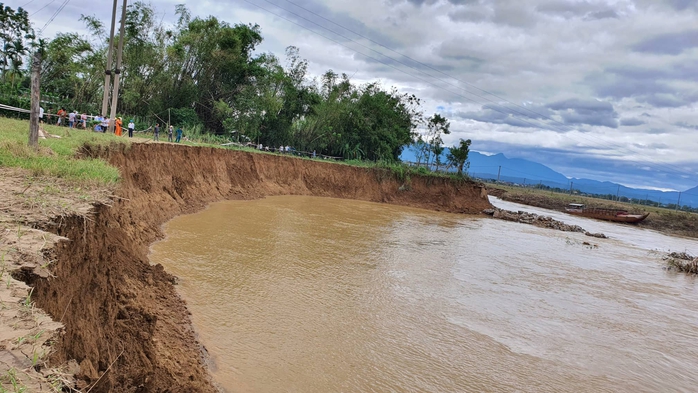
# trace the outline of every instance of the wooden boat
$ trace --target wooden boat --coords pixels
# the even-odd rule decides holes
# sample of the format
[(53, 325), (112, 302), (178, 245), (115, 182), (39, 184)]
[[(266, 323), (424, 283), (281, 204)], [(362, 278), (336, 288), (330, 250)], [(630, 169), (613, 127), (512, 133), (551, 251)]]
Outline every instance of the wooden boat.
[(636, 223), (640, 222), (649, 216), (649, 213), (639, 214), (630, 214), (627, 210), (600, 208), (589, 208), (582, 204), (571, 203), (566, 209), (566, 212), (570, 214), (591, 218), (619, 222), (632, 223)]

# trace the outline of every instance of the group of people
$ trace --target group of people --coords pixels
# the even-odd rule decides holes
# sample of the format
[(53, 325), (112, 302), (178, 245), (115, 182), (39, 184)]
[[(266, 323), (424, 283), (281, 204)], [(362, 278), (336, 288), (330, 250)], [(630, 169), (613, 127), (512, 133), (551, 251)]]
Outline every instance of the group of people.
[[(57, 116), (56, 126), (66, 126), (70, 128), (78, 128), (87, 129), (87, 122), (90, 117), (95, 121), (93, 131), (105, 133), (108, 129), (110, 120), (108, 117), (99, 115), (95, 116), (89, 116), (85, 113), (79, 114), (77, 111), (69, 112), (62, 106), (55, 114), (51, 114), (51, 108), (46, 114), (48, 119), (47, 122), (52, 124), (51, 116)], [(183, 131), (180, 126), (175, 130), (171, 124), (167, 129), (168, 142), (180, 143), (183, 136)], [(114, 134), (118, 136), (122, 136), (124, 132), (123, 121), (121, 117), (114, 118)], [(128, 137), (132, 139), (135, 129), (135, 123), (132, 118), (127, 125)], [(153, 140), (158, 141), (161, 128), (159, 123), (154, 126), (154, 136)], [(39, 118), (44, 122), (44, 109), (40, 106), (40, 111)], [(290, 149), (287, 145), (285, 149)], [(262, 144), (259, 148), (262, 149)]]
[[(168, 134), (168, 142), (173, 142), (173, 133), (176, 133), (176, 138), (174, 142), (176, 143), (180, 143), (182, 137), (183, 131), (179, 126), (175, 132), (174, 130), (174, 126), (170, 125), (167, 130)], [(154, 128), (154, 136), (153, 140), (155, 141), (159, 141), (160, 125), (161, 124), (157, 123)]]
[[(295, 148), (288, 146), (283, 146), (283, 145), (278, 148), (268, 146), (264, 146), (261, 143), (255, 147), (261, 151), (270, 151), (274, 152), (275, 151), (282, 154), (298, 154)], [(307, 155), (313, 158), (317, 158), (317, 154), (314, 149), (312, 153), (306, 152), (300, 152), (301, 155)]]
[[(99, 115), (95, 116), (89, 116), (85, 113), (80, 114), (76, 111), (71, 112), (67, 112), (65, 108), (61, 106), (55, 115), (51, 114), (51, 109), (46, 113), (48, 118), (47, 122), (52, 123), (51, 116), (56, 116), (57, 118), (55, 125), (60, 126), (66, 126), (70, 128), (78, 128), (87, 129), (87, 123), (89, 117), (95, 120), (94, 131), (99, 132), (105, 132), (108, 130), (110, 119), (107, 117)], [(118, 136), (122, 136), (124, 132), (123, 128), (123, 120), (120, 116), (114, 119), (114, 133)], [(131, 119), (127, 126), (128, 134), (129, 138), (132, 138), (135, 130), (135, 123), (133, 119)], [(44, 115), (44, 111), (41, 107), (39, 118), (43, 121)]]
[[(50, 108), (47, 114), (49, 118), (49, 122), (51, 123), (50, 116), (55, 116), (57, 117), (55, 125), (59, 126), (67, 126), (72, 129), (73, 128), (78, 128), (87, 129), (87, 123), (88, 117), (85, 113), (79, 114), (76, 110), (72, 112), (67, 112), (65, 108), (61, 106), (55, 115), (51, 115), (51, 110)], [(40, 118), (44, 119), (43, 118), (43, 108), (40, 109)]]
[(276, 148), (268, 146), (264, 146), (260, 143), (257, 147), (258, 150), (271, 151), (275, 151), (284, 154), (284, 153), (288, 153), (295, 152), (295, 149), (289, 146), (283, 146), (283, 145), (278, 148)]
[[(100, 115), (94, 117), (96, 123), (93, 131), (101, 132), (105, 133), (108, 129), (110, 120), (108, 117), (98, 116)], [(124, 131), (123, 120), (121, 117), (116, 117), (114, 120), (114, 132), (116, 136), (122, 136)], [(131, 119), (127, 126), (128, 136), (131, 139), (135, 130), (135, 123), (133, 119)]]

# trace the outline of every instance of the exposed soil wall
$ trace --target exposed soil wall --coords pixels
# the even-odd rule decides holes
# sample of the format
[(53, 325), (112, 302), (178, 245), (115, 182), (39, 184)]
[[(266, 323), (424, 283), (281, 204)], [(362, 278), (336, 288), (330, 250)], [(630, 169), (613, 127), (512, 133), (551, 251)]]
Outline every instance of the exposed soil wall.
[(177, 295), (172, 277), (159, 266), (150, 266), (148, 259), (149, 245), (162, 235), (160, 226), (175, 216), (200, 210), (210, 202), (229, 199), (250, 199), (276, 195), (309, 195), (379, 202), (450, 212), (476, 214), (490, 207), (485, 189), (478, 184), (431, 177), (412, 177), (401, 181), (388, 171), (347, 166), (280, 156), (161, 144), (135, 144), (129, 148), (119, 146), (106, 149), (85, 149), (85, 154), (103, 157), (121, 170), (123, 180), (111, 205), (98, 205), (90, 215), (66, 217), (42, 228), (72, 240), (55, 246), (54, 278), (36, 280), (34, 294), (36, 304), (65, 325), (65, 333), (57, 346), (53, 361), (64, 362), (74, 358), (80, 365), (79, 379), (82, 387), (93, 386), (92, 392), (212, 392), (216, 390), (208, 378), (201, 349), (196, 341), (184, 302)]

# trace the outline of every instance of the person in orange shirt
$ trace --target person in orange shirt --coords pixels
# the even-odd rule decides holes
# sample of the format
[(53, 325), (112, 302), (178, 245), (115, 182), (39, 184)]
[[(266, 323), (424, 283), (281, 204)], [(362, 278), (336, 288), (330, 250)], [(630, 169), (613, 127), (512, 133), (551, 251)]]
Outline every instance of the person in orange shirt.
[(115, 135), (117, 136), (121, 136), (122, 134), (122, 119), (120, 118), (116, 118), (115, 123)]

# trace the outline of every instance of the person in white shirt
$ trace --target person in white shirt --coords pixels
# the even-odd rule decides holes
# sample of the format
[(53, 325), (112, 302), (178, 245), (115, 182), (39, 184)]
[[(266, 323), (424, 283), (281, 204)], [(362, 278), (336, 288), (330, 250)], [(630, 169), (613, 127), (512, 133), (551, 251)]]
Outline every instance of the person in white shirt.
[(133, 133), (135, 129), (135, 126), (134, 121), (135, 120), (131, 119), (128, 125), (128, 133), (129, 138), (131, 138), (133, 137)]
[(75, 112), (70, 112), (68, 116), (69, 120), (69, 127), (71, 130), (74, 126), (75, 122)]

